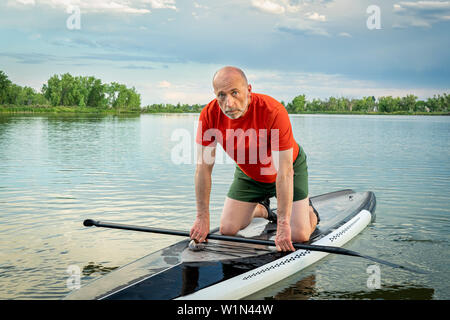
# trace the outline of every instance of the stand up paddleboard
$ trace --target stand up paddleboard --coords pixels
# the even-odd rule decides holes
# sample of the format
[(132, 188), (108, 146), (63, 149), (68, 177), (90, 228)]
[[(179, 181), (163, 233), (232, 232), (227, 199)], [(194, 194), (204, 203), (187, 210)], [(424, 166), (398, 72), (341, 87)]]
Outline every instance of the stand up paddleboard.
[[(241, 299), (297, 273), (328, 255), (330, 253), (303, 249), (288, 253), (277, 252), (273, 246), (209, 239), (201, 250), (195, 251), (189, 248), (190, 239), (186, 239), (142, 258), (93, 281), (68, 295), (65, 299), (156, 299), (160, 300), (171, 299)], [(311, 197), (311, 201), (319, 213), (321, 220), (319, 225), (311, 237), (309, 244), (324, 246), (341, 247), (367, 227), (375, 217), (376, 198), (373, 192), (355, 192), (351, 190), (344, 190)], [(239, 232), (237, 236), (247, 239), (274, 240), (276, 233), (276, 225), (263, 218), (255, 218), (249, 226)], [(213, 230), (212, 234), (219, 234), (218, 230)]]

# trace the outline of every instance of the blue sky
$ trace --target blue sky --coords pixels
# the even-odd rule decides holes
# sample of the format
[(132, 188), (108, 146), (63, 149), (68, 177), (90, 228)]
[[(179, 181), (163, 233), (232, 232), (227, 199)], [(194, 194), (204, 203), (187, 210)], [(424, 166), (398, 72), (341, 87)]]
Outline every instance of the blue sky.
[[(422, 99), (450, 91), (450, 1), (323, 0), (94, 0), (1, 0), (0, 5), (0, 70), (4, 70), (12, 81), (21, 85), (27, 85), (39, 90), (50, 76), (68, 72), (74, 75), (92, 75), (106, 82), (116, 81), (136, 88), (141, 95), (143, 105), (154, 103), (206, 103), (214, 98), (211, 85), (212, 74), (221, 66), (232, 65), (240, 67), (246, 72), (254, 92), (266, 93), (279, 100), (290, 101), (297, 95), (305, 94), (307, 99), (345, 96), (351, 98), (367, 96), (402, 96), (412, 93)], [(367, 26), (372, 24), (379, 22), (380, 29)], [(379, 11), (367, 10), (374, 4)], [(79, 29), (76, 24), (79, 10)]]

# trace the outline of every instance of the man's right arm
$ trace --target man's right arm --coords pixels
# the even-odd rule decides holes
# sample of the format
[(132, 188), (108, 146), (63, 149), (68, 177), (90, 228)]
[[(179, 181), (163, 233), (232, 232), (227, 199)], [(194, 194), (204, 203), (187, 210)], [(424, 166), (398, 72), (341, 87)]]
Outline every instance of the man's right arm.
[(215, 147), (203, 146), (199, 144), (197, 146), (197, 162), (195, 176), (195, 188), (196, 198), (197, 214), (196, 219), (190, 233), (192, 239), (196, 240), (198, 242), (204, 242), (210, 230), (210, 218), (209, 205), (212, 181), (211, 177), (215, 159)]

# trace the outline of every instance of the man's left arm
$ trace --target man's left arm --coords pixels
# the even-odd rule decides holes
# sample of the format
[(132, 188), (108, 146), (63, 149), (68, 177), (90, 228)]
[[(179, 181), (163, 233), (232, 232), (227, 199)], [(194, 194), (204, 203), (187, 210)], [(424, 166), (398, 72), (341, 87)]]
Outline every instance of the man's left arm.
[(275, 241), (276, 245), (278, 251), (295, 251), (291, 239), (291, 234), (290, 219), (292, 211), (293, 197), (293, 177), (294, 173), (293, 168), (293, 148), (281, 151), (272, 151), (273, 158), (275, 167), (277, 171), (276, 185), (277, 199), (277, 233)]

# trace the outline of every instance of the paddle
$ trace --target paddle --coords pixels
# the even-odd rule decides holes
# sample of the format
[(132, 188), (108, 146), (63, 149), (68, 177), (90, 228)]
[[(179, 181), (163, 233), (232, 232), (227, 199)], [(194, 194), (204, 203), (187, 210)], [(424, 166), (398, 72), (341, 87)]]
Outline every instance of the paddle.
[[(343, 255), (359, 257), (366, 259), (395, 268), (399, 268), (405, 270), (416, 273), (425, 273), (422, 271), (416, 270), (396, 264), (380, 259), (358, 253), (354, 251), (338, 247), (297, 243), (293, 243), (294, 248), (299, 249), (324, 252)], [(93, 226), (111, 228), (116, 229), (136, 231), (162, 234), (179, 236), (190, 237), (189, 232), (183, 231), (165, 229), (139, 226), (128, 225), (106, 222), (102, 222), (88, 219), (83, 222), (84, 226), (89, 227)], [(275, 246), (275, 242), (270, 240), (264, 240), (221, 235), (217, 234), (208, 234), (207, 239), (219, 240), (244, 243), (269, 246)]]

